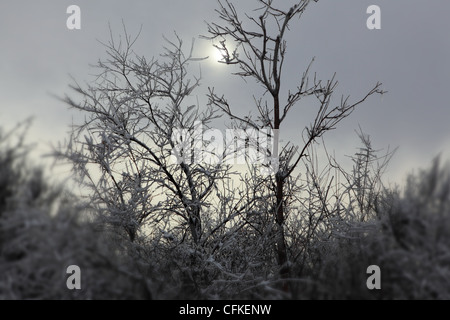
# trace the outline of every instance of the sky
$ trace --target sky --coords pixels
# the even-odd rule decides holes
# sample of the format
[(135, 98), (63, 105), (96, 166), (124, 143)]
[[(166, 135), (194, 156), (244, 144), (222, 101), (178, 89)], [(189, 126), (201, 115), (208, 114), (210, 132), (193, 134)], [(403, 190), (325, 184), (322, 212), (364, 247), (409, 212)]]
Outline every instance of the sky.
[[(360, 127), (370, 136), (375, 149), (398, 148), (387, 173), (390, 181), (401, 184), (407, 173), (429, 165), (434, 157), (441, 153), (444, 160), (450, 159), (450, 106), (446, 95), (450, 84), (450, 44), (448, 14), (450, 10), (450, 2), (443, 0), (393, 0), (320, 0), (312, 2), (302, 17), (291, 24), (288, 36), (288, 50), (285, 67), (285, 89), (295, 89), (305, 69), (314, 56), (315, 60), (311, 70), (320, 78), (326, 80), (335, 74), (338, 81), (337, 97), (350, 95), (351, 102), (361, 98), (379, 81), (388, 93), (381, 96), (373, 96), (325, 137), (328, 147), (341, 159), (356, 152), (359, 145), (355, 131)], [(91, 81), (96, 71), (92, 66), (101, 58), (105, 58), (105, 50), (101, 42), (108, 42), (110, 28), (115, 36), (121, 33), (123, 23), (131, 35), (142, 30), (134, 51), (147, 57), (158, 56), (162, 51), (163, 35), (172, 39), (175, 31), (185, 42), (187, 47), (195, 39), (195, 55), (211, 57), (200, 63), (203, 88), (197, 92), (200, 104), (206, 104), (206, 87), (215, 87), (217, 92), (225, 94), (237, 110), (252, 110), (252, 95), (260, 92), (259, 87), (230, 75), (230, 68), (216, 63), (211, 42), (198, 37), (207, 34), (206, 22), (217, 21), (217, 2), (212, 0), (127, 0), (66, 1), (58, 0), (1, 0), (0, 5), (0, 127), (6, 129), (31, 116), (35, 118), (27, 139), (37, 144), (33, 156), (36, 162), (47, 161), (41, 156), (51, 151), (50, 145), (55, 145), (67, 138), (70, 124), (80, 120), (80, 115), (56, 98), (72, 93), (69, 87), (73, 78), (80, 82)], [(293, 142), (301, 145), (301, 130), (311, 116), (311, 110), (293, 109), (285, 128)], [(381, 8), (381, 30), (368, 30), (366, 22), (370, 15), (366, 11), (371, 4)], [(66, 22), (70, 15), (66, 12), (69, 5), (77, 5), (81, 10), (81, 29), (68, 30)], [(259, 5), (256, 0), (239, 1), (239, 7), (250, 12)], [(286, 5), (288, 0), (273, 0)]]

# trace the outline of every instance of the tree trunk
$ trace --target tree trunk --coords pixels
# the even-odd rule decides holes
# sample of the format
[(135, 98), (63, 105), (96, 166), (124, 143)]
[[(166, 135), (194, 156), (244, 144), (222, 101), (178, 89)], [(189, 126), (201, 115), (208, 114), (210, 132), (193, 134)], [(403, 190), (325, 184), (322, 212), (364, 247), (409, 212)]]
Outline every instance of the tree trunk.
[[(277, 174), (276, 207), (276, 220), (278, 228), (277, 233), (277, 240), (276, 246), (277, 250), (278, 262), (280, 269), (280, 274), (282, 279), (288, 279), (290, 271), (289, 269), (287, 251), (285, 242), (284, 227), (284, 211), (283, 200), (284, 196), (283, 191), (283, 186), (284, 182), (282, 178)], [(288, 292), (288, 283), (284, 281), (283, 286), (283, 290)]]
[(200, 213), (200, 207), (198, 206), (192, 206), (186, 211), (188, 211), (189, 217), (189, 225), (191, 232), (192, 237), (195, 244), (198, 244), (200, 240), (202, 228), (201, 224)]
[[(283, 189), (285, 178), (280, 171), (280, 166), (276, 175), (276, 208), (275, 210), (277, 226), (278, 226), (276, 243), (278, 262), (280, 269), (280, 274), (282, 279), (287, 279), (290, 273), (284, 232), (284, 205), (283, 207), (284, 193)], [(274, 99), (274, 129), (276, 130), (275, 145), (274, 151), (276, 156), (279, 157), (279, 152), (278, 148), (280, 123), (280, 114), (279, 91), (280, 83), (278, 78), (277, 87), (273, 95)], [(283, 285), (283, 289), (285, 292), (289, 291), (288, 283), (284, 280)], [(277, 63), (275, 59), (274, 64)], [(283, 165), (280, 162), (279, 165)]]

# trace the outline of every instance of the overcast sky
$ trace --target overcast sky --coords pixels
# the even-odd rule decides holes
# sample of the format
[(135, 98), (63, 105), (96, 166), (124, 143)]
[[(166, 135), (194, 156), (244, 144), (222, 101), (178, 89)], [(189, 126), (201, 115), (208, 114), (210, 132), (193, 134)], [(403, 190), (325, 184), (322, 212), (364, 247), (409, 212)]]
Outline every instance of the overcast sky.
[[(412, 169), (429, 165), (434, 156), (440, 153), (450, 160), (450, 109), (447, 95), (450, 87), (450, 44), (448, 15), (450, 8), (449, 0), (392, 0), (321, 0), (312, 3), (300, 20), (292, 23), (288, 41), (288, 55), (286, 65), (286, 89), (294, 88), (312, 57), (316, 58), (312, 70), (324, 81), (335, 73), (339, 83), (338, 94), (350, 95), (355, 100), (362, 97), (378, 80), (389, 94), (373, 97), (326, 137), (330, 147), (340, 156), (354, 154), (359, 141), (354, 132), (360, 125), (371, 137), (376, 148), (400, 147), (391, 164), (388, 177), (398, 182)], [(172, 37), (174, 30), (188, 43), (196, 37), (196, 53), (203, 56), (212, 55), (211, 43), (197, 38), (206, 32), (205, 20), (215, 21), (216, 0), (127, 0), (66, 1), (56, 0), (0, 0), (0, 127), (7, 128), (30, 116), (36, 116), (29, 139), (39, 143), (39, 152), (48, 152), (48, 144), (64, 140), (74, 113), (52, 96), (69, 93), (70, 75), (81, 82), (92, 80), (91, 74), (96, 72), (89, 66), (104, 56), (104, 49), (98, 40), (107, 41), (109, 36), (108, 22), (114, 33), (120, 33), (123, 20), (129, 32), (135, 35), (142, 24), (142, 33), (135, 49), (139, 55), (156, 56), (161, 52), (162, 34)], [(229, 68), (218, 66), (210, 60), (202, 63), (203, 87), (216, 86), (216, 91), (228, 94), (238, 111), (252, 108), (250, 92), (258, 92), (257, 88), (229, 75)], [(301, 124), (307, 116), (303, 110), (297, 109), (292, 114), (287, 124), (294, 140), (300, 141)], [(370, 30), (366, 27), (367, 9), (371, 4), (381, 7), (381, 30)], [(77, 4), (81, 9), (81, 30), (67, 30), (67, 6)], [(257, 6), (257, 0), (246, 0), (239, 3), (240, 7), (251, 9)], [(199, 90), (199, 102), (207, 101)], [(285, 5), (288, 0), (277, 0)]]

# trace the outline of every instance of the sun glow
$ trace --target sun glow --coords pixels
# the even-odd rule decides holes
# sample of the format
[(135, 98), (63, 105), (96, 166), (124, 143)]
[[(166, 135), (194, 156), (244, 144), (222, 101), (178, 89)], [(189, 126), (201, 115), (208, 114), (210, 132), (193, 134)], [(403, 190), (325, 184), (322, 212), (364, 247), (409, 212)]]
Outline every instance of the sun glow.
[(212, 61), (210, 62), (216, 64), (220, 65), (221, 63), (219, 62), (224, 60), (224, 59), (222, 50), (220, 50), (217, 48), (213, 46), (211, 46), (210, 50), (209, 59)]
[(226, 70), (227, 64), (226, 66), (224, 55), (225, 55), (225, 51), (218, 48), (217, 46), (220, 46), (220, 43), (212, 40), (201, 42), (201, 46), (197, 49), (199, 50), (197, 55), (205, 57), (205, 62), (208, 68), (212, 69), (216, 72), (220, 70), (221, 71)]

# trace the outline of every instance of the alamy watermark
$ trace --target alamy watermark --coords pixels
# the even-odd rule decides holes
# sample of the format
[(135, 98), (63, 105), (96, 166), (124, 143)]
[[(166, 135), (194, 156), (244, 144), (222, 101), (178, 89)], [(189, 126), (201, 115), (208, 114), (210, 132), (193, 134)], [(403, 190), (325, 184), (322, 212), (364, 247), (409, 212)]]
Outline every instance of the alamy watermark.
[(371, 30), (377, 30), (381, 29), (381, 10), (379, 6), (375, 5), (372, 5), (367, 8), (366, 12), (367, 14), (371, 14), (368, 18), (366, 24), (368, 29)]
[(375, 290), (373, 289), (380, 290), (381, 288), (381, 270), (379, 266), (375, 265), (370, 265), (367, 269), (366, 274), (371, 274), (368, 278), (366, 282), (366, 285), (369, 290)]
[[(71, 15), (66, 19), (66, 27), (70, 30), (81, 30), (81, 10), (79, 6), (75, 5), (71, 5), (67, 7), (66, 13)], [(377, 5), (371, 5), (367, 8), (366, 13), (370, 15), (367, 20), (366, 25), (369, 30), (377, 30), (381, 29), (381, 8)]]
[(279, 131), (269, 128), (255, 129), (257, 128), (243, 129), (225, 129), (225, 136), (222, 131), (218, 129), (212, 129), (204, 130), (201, 121), (194, 122), (194, 129), (178, 128), (173, 128), (171, 139), (174, 145), (171, 151), (171, 162), (179, 164), (203, 164), (216, 165), (223, 164), (230, 165), (243, 164), (260, 165), (260, 173), (267, 175), (278, 172), (279, 164), (278, 151)]
[(81, 10), (79, 6), (75, 5), (69, 5), (71, 6), (67, 7), (66, 13), (71, 15), (67, 18), (66, 23), (66, 25), (69, 30), (77, 30), (81, 29)]
[(81, 290), (81, 270), (79, 266), (75, 265), (71, 265), (67, 267), (66, 272), (66, 273), (71, 275), (66, 279), (66, 285), (69, 290)]

